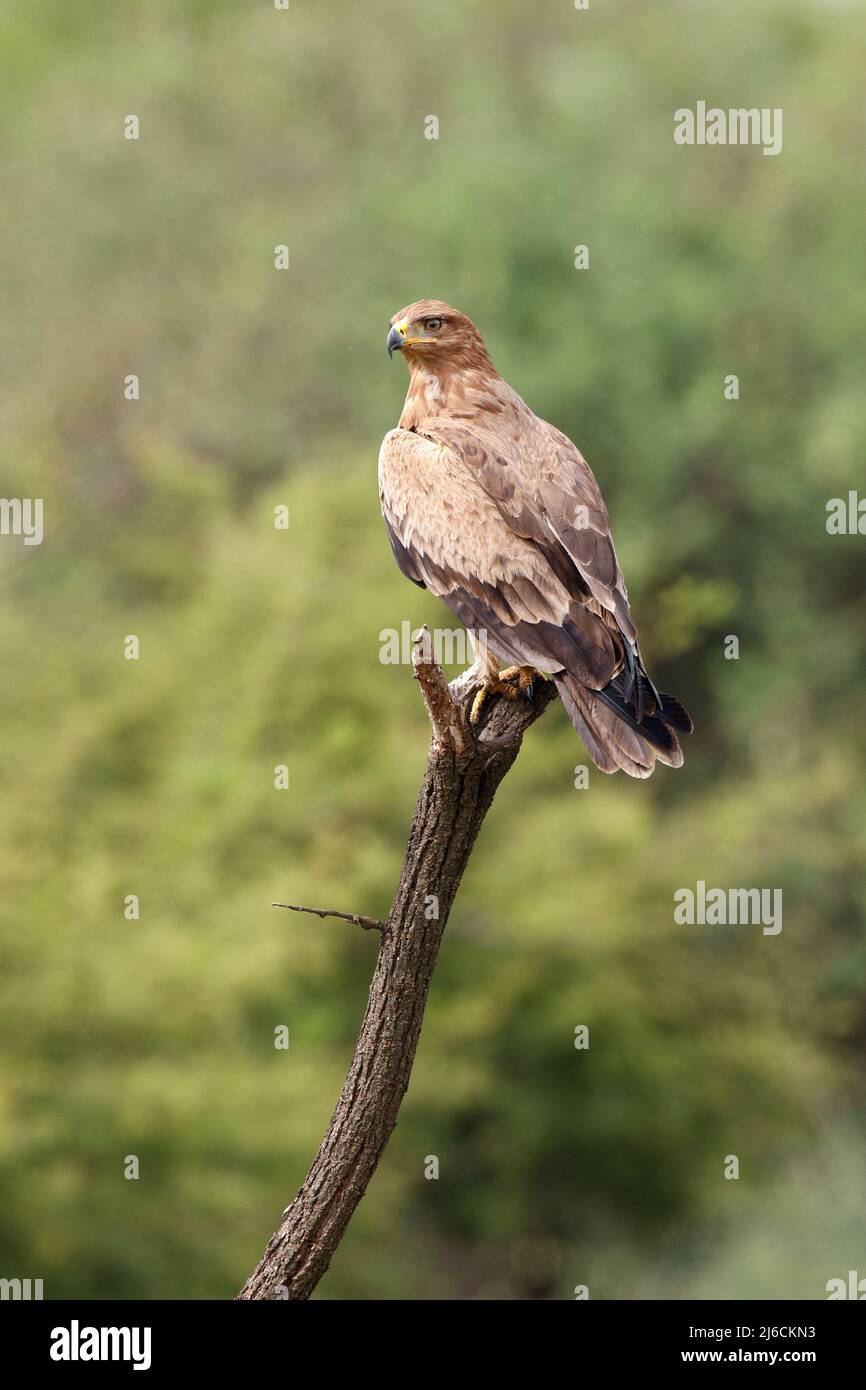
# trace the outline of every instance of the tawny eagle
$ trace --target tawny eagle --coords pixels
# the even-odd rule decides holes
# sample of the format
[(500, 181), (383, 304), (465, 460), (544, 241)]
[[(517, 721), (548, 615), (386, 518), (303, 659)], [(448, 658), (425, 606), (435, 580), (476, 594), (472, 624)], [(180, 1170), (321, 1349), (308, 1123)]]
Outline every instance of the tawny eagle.
[(404, 575), (442, 598), (467, 628), (473, 641), (479, 690), (471, 717), (479, 719), (486, 695), (531, 696), (537, 673), (553, 679), (573, 724), (596, 765), (608, 774), (622, 769), (634, 777), (649, 777), (657, 760), (677, 768), (683, 759), (676, 731), (692, 732), (692, 721), (680, 702), (657, 691), (646, 673), (613, 544), (608, 513), (594, 475), (574, 444), (552, 425), (540, 419), (496, 372), (479, 331), (465, 315), (439, 300), (420, 300), (394, 315), (386, 341), (388, 352), (401, 351), (410, 371), (409, 388), (398, 425), (385, 436), (378, 461), (381, 504), (395, 558)]

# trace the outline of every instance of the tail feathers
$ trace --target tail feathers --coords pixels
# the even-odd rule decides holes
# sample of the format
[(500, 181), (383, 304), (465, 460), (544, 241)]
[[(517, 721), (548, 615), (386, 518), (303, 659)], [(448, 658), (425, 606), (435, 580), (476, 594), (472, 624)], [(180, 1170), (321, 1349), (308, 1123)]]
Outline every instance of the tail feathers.
[(676, 698), (658, 691), (640, 665), (631, 671), (627, 667), (599, 693), (636, 721), (636, 726), (642, 726), (646, 715), (655, 716), (683, 733), (693, 733), (693, 724), (690, 716), (684, 707)]
[(661, 709), (659, 713), (662, 720), (684, 733), (691, 734), (694, 730), (693, 722), (687, 710), (676, 698), (660, 692)]
[(620, 676), (602, 690), (592, 690), (564, 671), (554, 678), (561, 698), (575, 728), (596, 765), (608, 774), (622, 769), (633, 777), (645, 778), (651, 775), (657, 760), (672, 767), (682, 766), (683, 756), (674, 728), (691, 733), (691, 719), (681, 704), (673, 698), (655, 691), (648, 681), (641, 690), (636, 687), (646, 679), (638, 672), (631, 701), (626, 700)]

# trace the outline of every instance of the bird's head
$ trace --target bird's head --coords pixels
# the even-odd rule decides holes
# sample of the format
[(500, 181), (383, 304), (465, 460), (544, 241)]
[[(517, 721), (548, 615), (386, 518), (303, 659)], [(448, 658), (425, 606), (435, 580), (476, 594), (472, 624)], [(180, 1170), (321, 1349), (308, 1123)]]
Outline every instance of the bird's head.
[(444, 302), (435, 300), (420, 300), (406, 307), (392, 317), (386, 343), (389, 356), (400, 350), (410, 367), (425, 365), (430, 370), (454, 370), (469, 366), (491, 365), (481, 334), (469, 318)]

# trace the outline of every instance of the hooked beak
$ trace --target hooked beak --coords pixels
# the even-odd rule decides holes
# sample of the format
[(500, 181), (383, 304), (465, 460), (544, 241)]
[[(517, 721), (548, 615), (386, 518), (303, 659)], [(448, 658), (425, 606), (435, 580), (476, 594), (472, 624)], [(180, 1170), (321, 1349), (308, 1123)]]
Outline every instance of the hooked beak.
[(386, 347), (390, 358), (395, 350), (401, 350), (404, 345), (409, 325), (405, 319), (400, 322), (392, 326), (386, 340)]

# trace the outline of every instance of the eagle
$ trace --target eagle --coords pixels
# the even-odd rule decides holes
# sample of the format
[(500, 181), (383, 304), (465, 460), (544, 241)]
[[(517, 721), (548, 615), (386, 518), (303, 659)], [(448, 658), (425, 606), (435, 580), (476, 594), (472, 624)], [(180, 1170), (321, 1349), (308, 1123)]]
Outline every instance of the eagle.
[(495, 370), (480, 332), (467, 316), (440, 300), (415, 301), (392, 317), (386, 343), (389, 356), (400, 351), (409, 369), (409, 387), (397, 427), (384, 435), (378, 466), (381, 507), (396, 562), (405, 576), (441, 598), (469, 631), (475, 655), (470, 679), (477, 688), (469, 720), (479, 723), (489, 696), (532, 699), (537, 679), (552, 679), (574, 726), (596, 766), (607, 774), (621, 770), (638, 779), (650, 776), (657, 761), (676, 768), (684, 761), (677, 733), (692, 732), (692, 720), (680, 702), (656, 689), (645, 668), (611, 534), (610, 519), (595, 476), (575, 445), (554, 426), (539, 418)]

